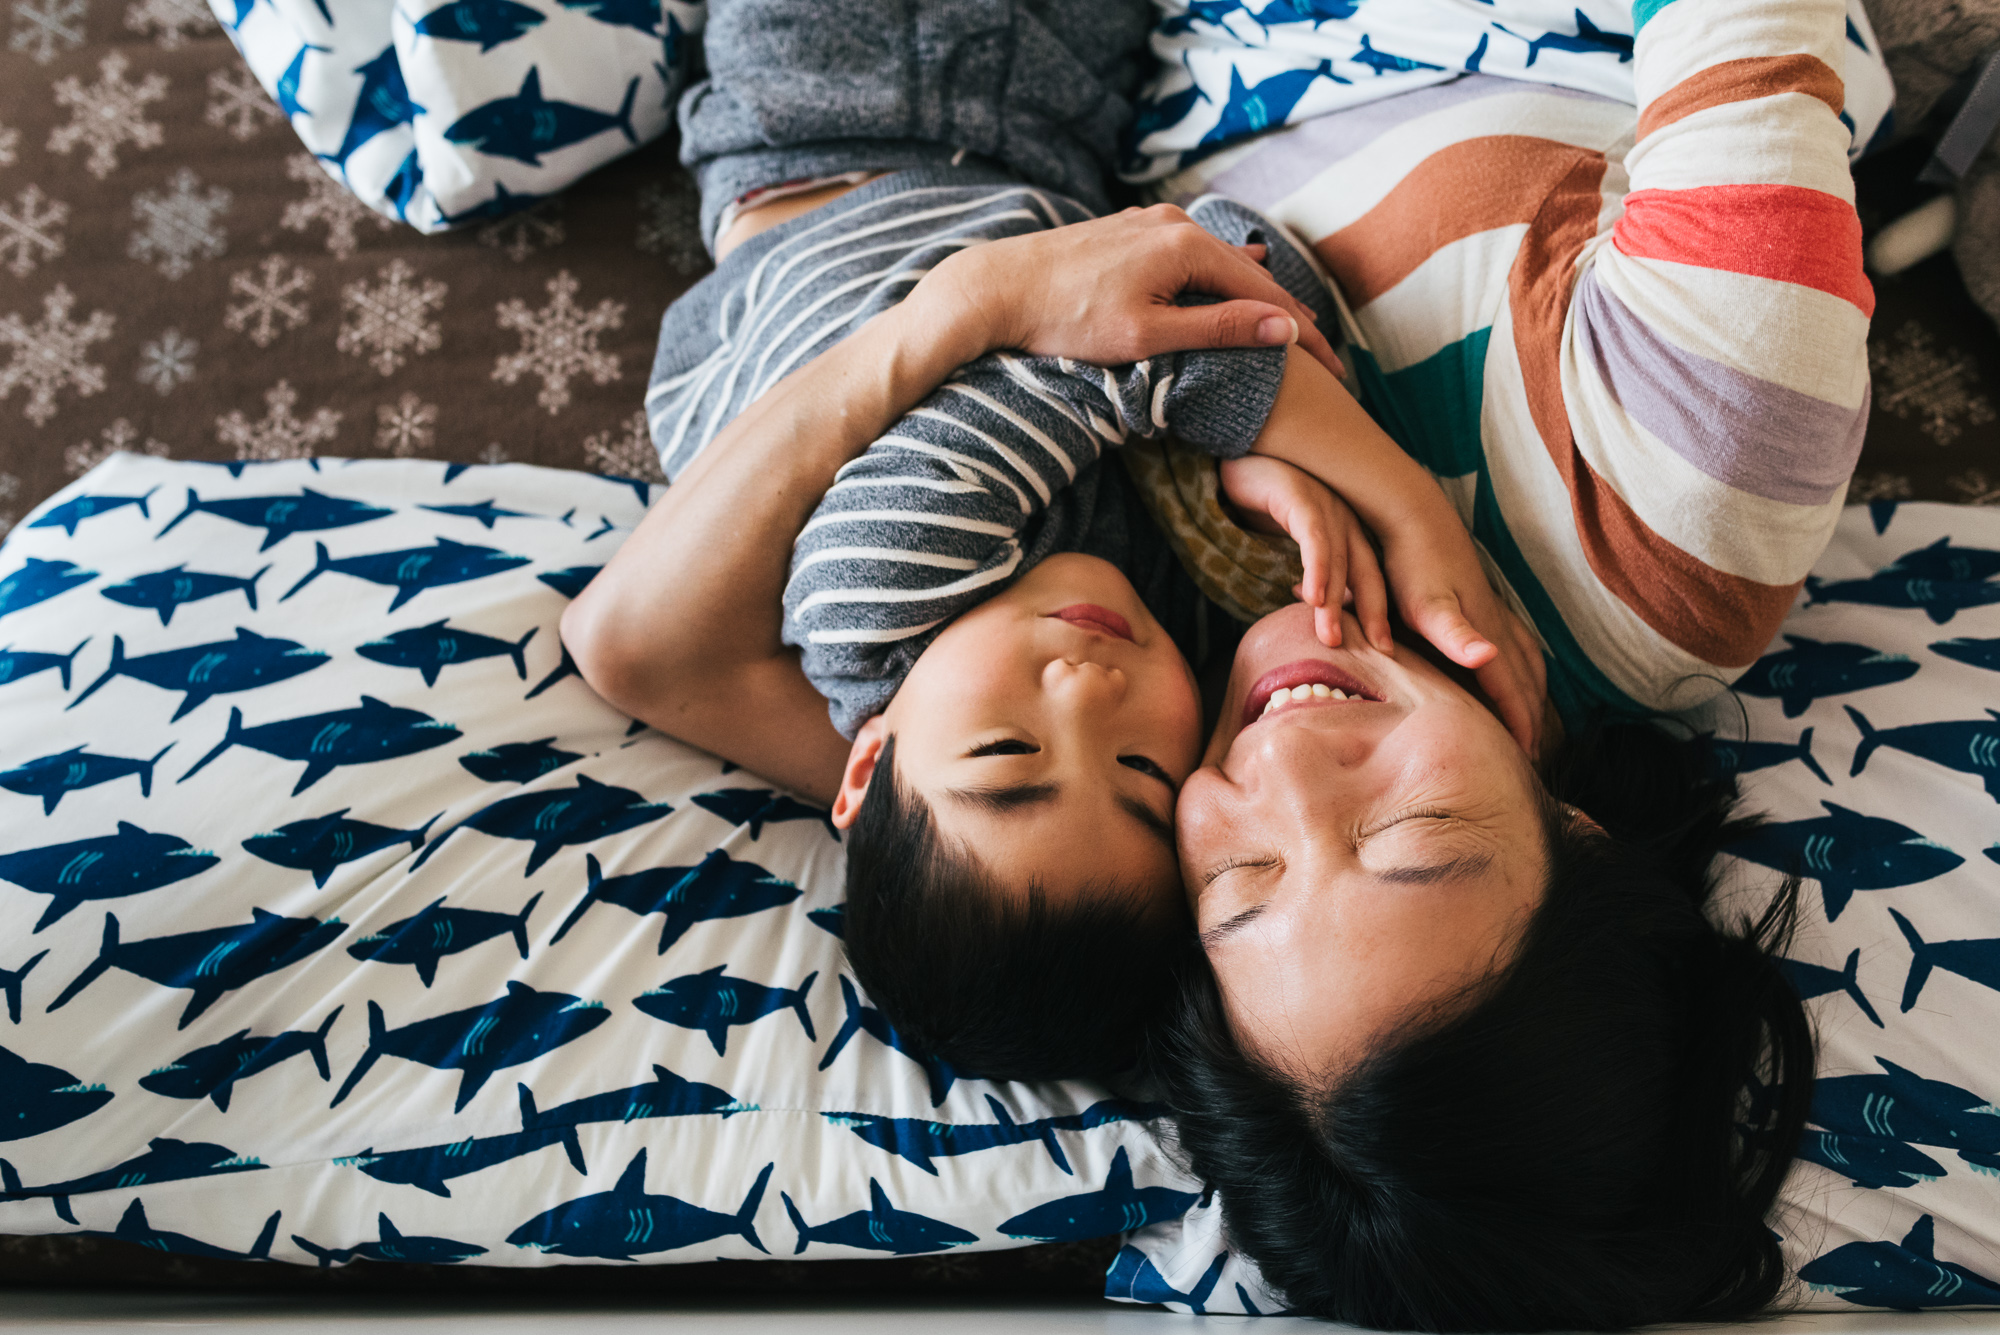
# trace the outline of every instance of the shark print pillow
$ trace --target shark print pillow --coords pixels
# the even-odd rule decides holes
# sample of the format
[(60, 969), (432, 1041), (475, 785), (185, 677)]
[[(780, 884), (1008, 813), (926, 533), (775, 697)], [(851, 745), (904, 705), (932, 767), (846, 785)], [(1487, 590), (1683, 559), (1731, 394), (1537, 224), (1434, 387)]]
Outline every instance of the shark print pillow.
[(1162, 1149), (1158, 1106), (1088, 1083), (1000, 1084), (912, 1054), (843, 969), (840, 844), (824, 810), (620, 716), (591, 693), (560, 646), (559, 615), (645, 513), (647, 484), (530, 467), (334, 460), (218, 465), (117, 455), (24, 519), (0, 550), (0, 1231), (107, 1236), (190, 1254), (329, 1265), (364, 1259), (500, 1265), (887, 1256), (1104, 1235), (1185, 1212), (1202, 1196)]
[(209, 0), (210, 7), (318, 163), (372, 209), (430, 232), (494, 218), (527, 206), (667, 129), (706, 17), (705, 0), (344, 0)]

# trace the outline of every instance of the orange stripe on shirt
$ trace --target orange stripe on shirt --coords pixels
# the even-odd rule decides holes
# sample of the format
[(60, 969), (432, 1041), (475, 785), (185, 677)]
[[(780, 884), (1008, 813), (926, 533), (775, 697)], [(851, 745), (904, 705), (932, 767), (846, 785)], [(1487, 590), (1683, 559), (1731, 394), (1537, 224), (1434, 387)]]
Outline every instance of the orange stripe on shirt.
[(1862, 232), (1854, 206), (1824, 192), (1787, 184), (1705, 186), (1679, 190), (1639, 189), (1626, 198), (1624, 215), (1613, 228), (1617, 249), (1632, 257), (1666, 260), (1806, 286), (1849, 301), (1866, 315), (1874, 313), (1874, 293), (1862, 269)]
[(1685, 117), (1709, 107), (1788, 93), (1800, 93), (1819, 99), (1838, 116), (1845, 103), (1844, 81), (1821, 60), (1806, 53), (1782, 56), (1742, 58), (1702, 69), (1651, 101), (1640, 114), (1636, 133), (1640, 139)]

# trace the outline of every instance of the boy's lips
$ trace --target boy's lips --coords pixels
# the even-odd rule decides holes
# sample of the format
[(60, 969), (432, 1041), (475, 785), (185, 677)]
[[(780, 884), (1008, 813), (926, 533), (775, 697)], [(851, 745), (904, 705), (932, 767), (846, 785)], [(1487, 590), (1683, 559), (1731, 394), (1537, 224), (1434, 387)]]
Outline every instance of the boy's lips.
[(1100, 605), (1082, 603), (1069, 606), (1049, 615), (1085, 630), (1098, 632), (1131, 642), (1135, 640), (1132, 630), (1126, 619), (1117, 613)]
[(1323, 697), (1314, 696), (1314, 702), (1343, 703), (1330, 694), (1338, 689), (1355, 702), (1381, 702), (1384, 696), (1349, 673), (1323, 660), (1309, 659), (1287, 664), (1269, 671), (1254, 684), (1245, 702), (1240, 724), (1246, 728), (1263, 718), (1266, 706), (1279, 691), (1302, 687), (1324, 686), (1330, 693)]

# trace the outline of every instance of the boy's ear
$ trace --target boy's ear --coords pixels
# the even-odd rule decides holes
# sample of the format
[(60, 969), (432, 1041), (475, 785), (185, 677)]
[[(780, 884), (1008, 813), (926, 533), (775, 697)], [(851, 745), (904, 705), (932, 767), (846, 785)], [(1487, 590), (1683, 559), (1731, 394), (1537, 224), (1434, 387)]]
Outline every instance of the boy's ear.
[(830, 812), (834, 826), (843, 830), (851, 828), (857, 819), (883, 747), (888, 737), (888, 727), (884, 716), (879, 714), (867, 720), (860, 729), (852, 745), (843, 772), (839, 790)]

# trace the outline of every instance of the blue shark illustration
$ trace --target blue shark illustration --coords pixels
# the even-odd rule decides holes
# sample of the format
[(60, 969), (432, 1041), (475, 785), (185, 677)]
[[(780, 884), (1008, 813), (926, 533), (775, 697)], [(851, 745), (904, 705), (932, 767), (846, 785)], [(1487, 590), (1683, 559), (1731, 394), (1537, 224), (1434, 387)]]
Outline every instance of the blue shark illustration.
[(842, 904), (811, 910), (806, 914), (810, 922), (840, 939), (844, 939), (844, 909), (846, 905)]
[(545, 99), (541, 92), (538, 67), (531, 66), (517, 95), (489, 101), (465, 114), (444, 131), (445, 139), (494, 156), (507, 157), (537, 168), (541, 165), (540, 156), (616, 128), (634, 145), (639, 142), (630, 117), (639, 80), (636, 76), (628, 83), (618, 112), (609, 114), (576, 104)]
[(1282, 125), (1309, 88), (1322, 77), (1337, 83), (1349, 82), (1334, 73), (1331, 60), (1322, 60), (1316, 68), (1285, 71), (1259, 81), (1254, 87), (1244, 84), (1239, 72), (1232, 66), (1230, 94), (1218, 121), (1203, 137), (1201, 144), (1220, 144), (1263, 131), (1268, 127)]
[(725, 1055), (729, 1027), (749, 1024), (769, 1014), (789, 1009), (796, 1014), (809, 1040), (817, 1040), (805, 999), (818, 973), (810, 972), (796, 989), (783, 989), (725, 975), (726, 965), (718, 965), (699, 973), (676, 977), (634, 999), (634, 1006), (645, 1014), (669, 1024), (705, 1032), (718, 1055)]
[(101, 1191), (265, 1169), (259, 1158), (240, 1156), (223, 1145), (156, 1138), (150, 1141), (146, 1152), (103, 1170), (70, 1180), (31, 1187), (24, 1186), (12, 1165), (0, 1159), (0, 1200), (48, 1197), (63, 1221), (76, 1226), (78, 1222), (71, 1209), (70, 1196)]
[(224, 24), (233, 31), (239, 28), (256, 6), (257, 0), (231, 0), (234, 6), (234, 19), (223, 19)]
[(414, 915), (386, 925), (377, 932), (367, 934), (347, 948), (353, 958), (394, 965), (414, 965), (425, 988), (432, 985), (440, 959), (502, 935), (511, 935), (522, 959), (528, 958), (527, 921), (542, 896), (538, 891), (516, 915), (475, 909), (444, 908), (442, 896)]
[(1846, 36), (1848, 41), (1865, 52), (1869, 49), (1867, 44), (1850, 15), (1846, 22)]
[(510, 641), (447, 626), (447, 618), (426, 625), (397, 631), (384, 638), (364, 643), (356, 651), (363, 657), (391, 666), (418, 669), (427, 686), (434, 686), (443, 666), (495, 657), (510, 657), (521, 680), (526, 679), (525, 648), (540, 630), (533, 626), (517, 641)]
[(458, 830), (468, 828), (496, 837), (532, 841), (533, 847), (523, 875), (531, 875), (563, 846), (585, 844), (660, 819), (674, 810), (667, 802), (647, 802), (634, 790), (604, 784), (580, 773), (575, 787), (528, 792), (498, 800), (446, 832), (419, 856), (412, 868), (419, 867)]
[(619, 530), (619, 526), (607, 516), (600, 514), (599, 527), (583, 540), (587, 543), (592, 542), (606, 535)]
[(1985, 987), (2000, 990), (2000, 938), (1972, 939), (1926, 942), (1905, 916), (1891, 908), (1890, 913), (1913, 951), (1913, 959), (1906, 979), (1901, 1009), (1905, 1012), (1911, 1011), (1934, 968), (1957, 974)]
[(1947, 1174), (1944, 1166), (1915, 1147), (1892, 1137), (1808, 1129), (1800, 1135), (1796, 1151), (1798, 1157), (1821, 1165), (1845, 1177), (1858, 1186), (1874, 1189), (1911, 1187), (1921, 1182), (1938, 1180)]
[(538, 1112), (531, 1090), (525, 1083), (518, 1086), (523, 1127), (530, 1130), (608, 1122), (622, 1123), (657, 1118), (718, 1114), (725, 1119), (738, 1112), (755, 1110), (755, 1105), (743, 1104), (720, 1088), (686, 1079), (655, 1063), (655, 1081), (584, 1097)]
[(221, 861), (215, 854), (193, 848), (187, 841), (168, 834), (153, 833), (121, 820), (115, 833), (0, 855), (0, 881), (11, 882), (33, 893), (52, 896), (33, 932), (38, 933), (86, 901), (126, 897), (156, 889), (196, 876)]
[(543, 572), (537, 576), (538, 580), (569, 599), (574, 599), (604, 567), (600, 565), (571, 567)]
[(314, 114), (300, 102), (298, 94), (303, 82), (303, 67), (309, 52), (327, 53), (329, 48), (303, 42), (276, 82), (274, 91), (280, 110), (286, 117), (309, 116)]
[(487, 1249), (478, 1245), (439, 1237), (401, 1234), (385, 1212), (378, 1214), (378, 1240), (343, 1248), (323, 1248), (296, 1234), (292, 1235), (293, 1242), (318, 1260), (322, 1268), (359, 1259), (435, 1264), (457, 1263), (485, 1253)]
[(780, 1194), (797, 1236), (794, 1254), (804, 1253), (810, 1243), (818, 1242), (901, 1255), (912, 1255), (937, 1252), (978, 1241), (977, 1235), (942, 1221), (895, 1208), (877, 1181), (870, 1178), (871, 1207), (816, 1226), (808, 1224), (788, 1194)]
[(23, 965), (11, 970), (0, 969), (0, 996), (4, 996), (10, 1021), (15, 1024), (20, 1024), (22, 1001), (22, 991), (25, 979), (49, 952), (45, 948), (32, 956)]
[(1734, 855), (1781, 872), (1814, 878), (1819, 882), (1828, 922), (1836, 920), (1855, 892), (1910, 886), (1940, 876), (1964, 863), (1962, 856), (1894, 821), (1865, 815), (1823, 800), (1828, 816), (1763, 825), (1727, 848)]
[(1850, 769), (1850, 777), (1858, 775), (1878, 747), (1886, 746), (1979, 778), (1990, 796), (2000, 802), (2000, 712), (1989, 708), (1986, 720), (1942, 721), (1877, 730), (1856, 710), (1847, 706), (1846, 712), (1863, 735)]
[(529, 558), (439, 537), (432, 546), (366, 554), (334, 559), (323, 543), (317, 544), (317, 564), (279, 599), (287, 601), (319, 576), (329, 571), (396, 588), (397, 592), (388, 609), (393, 612), (425, 590), (481, 579), (527, 563)]
[(1378, 77), (1389, 73), (1419, 70), (1436, 70), (1443, 67), (1382, 52), (1373, 47), (1369, 35), (1363, 34), (1360, 49), (1353, 58), (1358, 63), (1373, 69)]
[(1791, 649), (1763, 656), (1736, 682), (1736, 689), (1744, 694), (1781, 700), (1786, 718), (1797, 717), (1819, 698), (1876, 687), (1907, 679), (1916, 673), (1920, 666), (1906, 655), (1881, 652), (1864, 645), (1848, 643), (1823, 643), (1800, 636), (1786, 635)]
[(1932, 643), (1928, 648), (1942, 656), (1976, 667), (1991, 671), (2000, 672), (2000, 638), (1977, 639), (1961, 637)]
[(767, 1164), (734, 1215), (704, 1209), (674, 1197), (645, 1193), (644, 1181), (647, 1152), (641, 1148), (611, 1190), (580, 1197), (538, 1214), (508, 1234), (509, 1244), (555, 1255), (629, 1261), (635, 1256), (683, 1248), (726, 1235), (741, 1236), (760, 1251), (767, 1251), (755, 1231), (754, 1219), (775, 1164)]
[(1947, 537), (1899, 557), (1877, 575), (1893, 574), (1949, 582), (1981, 582), (2000, 574), (2000, 550), (1957, 547)]
[(1883, 534), (1892, 522), (1899, 507), (1900, 503), (1894, 500), (1877, 500), (1868, 502), (1868, 509), (1871, 523), (1875, 533), (1879, 535)]
[(158, 490), (157, 485), (139, 496), (80, 495), (51, 509), (28, 524), (27, 528), (62, 528), (67, 536), (74, 537), (77, 526), (84, 520), (130, 506), (138, 509), (143, 517), (150, 518), (148, 500)]
[(581, 677), (566, 645), (559, 644), (560, 658), (558, 666), (542, 679), (524, 696), (524, 700), (536, 698), (567, 677)]
[(376, 56), (354, 69), (364, 78), (343, 138), (335, 152), (317, 156), (344, 169), (347, 161), (356, 150), (382, 132), (408, 123), (426, 110), (411, 99), (394, 47), (391, 43)]
[(378, 1181), (415, 1187), (444, 1198), (452, 1196), (447, 1181), (512, 1161), (554, 1145), (562, 1145), (573, 1168), (581, 1175), (586, 1169), (575, 1126), (562, 1125), (485, 1137), (471, 1137), (452, 1143), (377, 1153), (372, 1148), (333, 1160), (338, 1165), (355, 1168)]
[(935, 1177), (937, 1172), (932, 1160), (1022, 1143), (1040, 1142), (1057, 1168), (1067, 1175), (1074, 1173), (1054, 1132), (1061, 1130), (1084, 1130), (1124, 1120), (1150, 1120), (1163, 1115), (1165, 1108), (1117, 1099), (1103, 1099), (1080, 1113), (1016, 1122), (999, 1100), (989, 1093), (985, 1098), (996, 1120), (992, 1123), (952, 1124), (863, 1113), (828, 1112), (822, 1115), (833, 1124), (847, 1128), (868, 1143), (896, 1155)]
[(0, 1141), (24, 1139), (70, 1124), (98, 1110), (115, 1096), (101, 1084), (85, 1084), (72, 1074), (57, 1067), (31, 1062), (0, 1046)]
[(1934, 624), (1946, 624), (1960, 611), (2000, 603), (2000, 584), (1963, 581), (1943, 581), (1900, 574), (1892, 569), (1869, 578), (1830, 582), (1809, 575), (1805, 582), (1809, 606), (1835, 601), (1895, 608), (1922, 609)]
[[(1463, 63), (1466, 73), (1479, 73), (1484, 58), (1489, 48), (1491, 33), (1482, 32), (1476, 46)], [(1239, 1284), (1239, 1294), (1242, 1289)]]
[(45, 815), (53, 813), (63, 796), (68, 793), (130, 776), (138, 776), (143, 797), (149, 797), (154, 766), (174, 744), (170, 743), (150, 758), (131, 758), (104, 756), (86, 752), (81, 745), (62, 752), (28, 761), (12, 770), (0, 772), (0, 787), (19, 794), (41, 797)]
[(651, 868), (605, 879), (595, 855), (587, 855), (587, 891), (550, 940), (551, 945), (561, 940), (594, 903), (616, 904), (642, 917), (656, 913), (663, 917), (658, 953), (662, 954), (697, 922), (746, 916), (791, 903), (804, 894), (796, 886), (753, 863), (732, 859), (718, 848), (707, 853), (698, 865)]
[(1825, 784), (1831, 786), (1833, 782), (1812, 754), (1811, 745), (1814, 728), (1806, 727), (1801, 733), (1797, 743), (1710, 740), (1710, 761), (1718, 774), (1740, 775), (1795, 761), (1800, 762)]
[(840, 836), (826, 808), (805, 803), (770, 789), (732, 788), (695, 796), (692, 800), (695, 804), (736, 825), (748, 825), (752, 841), (759, 839), (764, 824), (798, 820), (816, 820), (823, 824), (837, 842)]
[(474, 222), (496, 220), (537, 203), (548, 196), (526, 193), (517, 194), (508, 191), (504, 185), (495, 181), (493, 198), (458, 213), (442, 215), (441, 220), (445, 225), (455, 227)]
[(459, 764), (470, 773), (487, 782), (525, 783), (583, 758), (582, 754), (564, 751), (552, 746), (554, 736), (528, 742), (510, 743), (470, 753), (459, 759)]
[(536, 1059), (592, 1031), (610, 1017), (605, 1005), (563, 993), (538, 991), (518, 981), (508, 981), (506, 993), (492, 1002), (416, 1021), (394, 1030), (388, 1028), (380, 1004), (369, 1001), (369, 1045), (329, 1105), (338, 1107), (383, 1054), (443, 1070), (458, 1070), (463, 1074), (453, 1112), (461, 1112), (496, 1071)]
[(1252, 19), (1241, 0), (1188, 0), (1184, 11), (1162, 21), (1157, 30), (1161, 36), (1172, 36), (1192, 31), (1197, 22), (1217, 27), (1226, 26), (1226, 20), (1232, 14), (1241, 13)]
[(1850, 952), (1842, 969), (1838, 970), (1791, 959), (1781, 959), (1777, 961), (1793, 989), (1803, 1001), (1836, 992), (1844, 992), (1878, 1028), (1885, 1026), (1869, 1000), (1859, 987), (1857, 974), (1860, 949)]
[(932, 1107), (942, 1103), (953, 1083), (964, 1076), (948, 1063), (931, 1055), (921, 1053), (907, 1045), (877, 1010), (862, 1003), (851, 981), (843, 974), (839, 979), (845, 1011), (844, 1023), (836, 1033), (817, 1069), (826, 1070), (855, 1034), (865, 1032), (878, 1041), (918, 1063), (924, 1070), (928, 1080)]
[(134, 1199), (113, 1231), (84, 1230), (72, 1236), (104, 1238), (133, 1243), (155, 1250), (225, 1260), (268, 1260), (282, 1212), (274, 1211), (267, 1219), (252, 1247), (246, 1252), (232, 1251), (183, 1234), (153, 1228), (148, 1222), (141, 1199)]
[(1055, 1200), (1013, 1216), (1001, 1224), (998, 1231), (1010, 1237), (1048, 1241), (1093, 1238), (1136, 1229), (1149, 1222), (1178, 1217), (1200, 1200), (1200, 1193), (1181, 1192), (1165, 1187), (1135, 1187), (1127, 1151), (1122, 1145), (1116, 1152), (1102, 1189)]
[(252, 611), (258, 610), (256, 583), (271, 567), (267, 564), (252, 575), (238, 576), (186, 570), (184, 563), (165, 570), (144, 574), (99, 590), (101, 596), (124, 605), (155, 610), (162, 626), (168, 625), (175, 611), (182, 605), (235, 591), (242, 591)]
[(256, 1076), (299, 1054), (310, 1054), (323, 1082), (331, 1079), (325, 1038), (344, 1007), (336, 1006), (316, 1031), (286, 1031), (262, 1038), (243, 1028), (220, 1042), (192, 1050), (139, 1079), (141, 1087), (165, 1097), (190, 1100), (209, 1098), (220, 1112), (227, 1112), (236, 1083)]
[(449, 743), (461, 734), (457, 728), (416, 710), (394, 707), (372, 697), (362, 696), (359, 707), (277, 721), (249, 728), (243, 726), (241, 709), (233, 707), (224, 739), (181, 778), (182, 783), (231, 747), (241, 745), (285, 760), (302, 761), (307, 765), (291, 793), (294, 797), (340, 766), (365, 764), (402, 757)]
[(394, 513), (391, 509), (345, 498), (328, 496), (305, 487), (296, 494), (229, 498), (205, 501), (190, 487), (185, 509), (161, 530), (162, 537), (195, 513), (206, 513), (249, 527), (263, 528), (266, 534), (259, 551), (268, 549), (296, 533), (322, 531), (364, 523)]
[(322, 888), (338, 866), (367, 856), (382, 849), (405, 843), (413, 849), (421, 847), (430, 828), (440, 816), (434, 816), (415, 829), (398, 829), (347, 818), (347, 807), (324, 816), (289, 822), (274, 831), (254, 835), (243, 841), (244, 850), (272, 864), (311, 872), (316, 886)]
[(81, 568), (66, 560), (46, 560), (29, 556), (20, 568), (0, 578), (0, 618), (56, 597), (82, 585), (97, 577), (97, 572)]
[(1832, 1294), (1857, 1305), (1912, 1311), (1934, 1307), (2000, 1305), (2000, 1285), (1961, 1265), (1936, 1260), (1933, 1215), (1923, 1214), (1899, 1245), (1883, 1241), (1846, 1243), (1802, 1266), (1797, 1277), (1813, 1291)]
[[(1139, 148), (1149, 136), (1162, 129), (1177, 125), (1188, 116), (1197, 102), (1207, 102), (1211, 100), (1197, 81), (1178, 91), (1145, 103), (1141, 106), (1122, 139), (1122, 170), (1137, 170), (1143, 168), (1146, 158)], [(1164, 33), (1168, 25), (1177, 20), (1170, 19), (1163, 22), (1158, 30)]]
[(610, 25), (631, 27), (649, 35), (658, 35), (662, 7), (658, 0), (557, 0), (565, 9), (586, 14), (600, 22)]
[[(1205, 1305), (1214, 1290), (1229, 1256), (1226, 1251), (1217, 1255), (1191, 1290), (1185, 1293), (1172, 1287), (1142, 1251), (1128, 1244), (1121, 1249), (1106, 1275), (1105, 1290), (1108, 1297), (1155, 1304), (1182, 1303), (1196, 1314), (1206, 1314)], [(1247, 1311), (1255, 1311), (1238, 1285), (1239, 1295)]]
[(408, 222), (408, 208), (425, 182), (418, 150), (412, 148), (383, 187), (383, 195), (393, 206), (399, 219)]
[(1885, 1073), (1823, 1077), (1814, 1083), (1811, 1119), (1815, 1124), (1850, 1135), (1869, 1135), (1952, 1149), (1964, 1154), (1991, 1155), (2000, 1149), (2000, 1109), (1983, 1097), (1946, 1082), (1927, 1079), (1884, 1058), (1876, 1058)]
[(545, 16), (536, 10), (509, 0), (457, 0), (433, 11), (412, 25), (415, 31), (435, 39), (478, 43), (482, 54), (517, 38), (545, 22)]
[(490, 531), (498, 520), (505, 518), (548, 519), (568, 526), (575, 513), (574, 507), (560, 516), (546, 515), (497, 507), (490, 499), (479, 503), (444, 505), (421, 504), (418, 509), (474, 520)]
[(193, 994), (176, 1027), (183, 1029), (225, 993), (287, 967), (322, 949), (346, 929), (336, 917), (323, 922), (313, 918), (287, 918), (253, 907), (248, 925), (204, 929), (122, 943), (116, 916), (107, 912), (99, 954), (46, 1009), (60, 1009), (109, 969), (117, 968), (165, 987), (191, 990)]
[(71, 686), (73, 664), (76, 657), (90, 642), (91, 637), (87, 637), (66, 654), (0, 648), (0, 686), (19, 681), (43, 671), (56, 670), (59, 674), (63, 691), (68, 691)]
[(302, 647), (298, 642), (263, 636), (239, 626), (233, 639), (220, 640), (127, 659), (121, 636), (114, 636), (112, 657), (104, 673), (67, 705), (72, 710), (116, 677), (129, 677), (164, 690), (185, 693), (170, 721), (178, 721), (215, 695), (246, 691), (290, 679), (325, 664), (331, 655)]
[(1492, 26), (1527, 43), (1527, 57), (1523, 65), (1532, 68), (1542, 50), (1547, 49), (1577, 54), (1616, 53), (1621, 64), (1633, 60), (1635, 40), (1633, 36), (1599, 29), (1580, 8), (1573, 11), (1578, 30), (1575, 35), (1547, 32), (1531, 40), (1520, 36), (1497, 22)]

